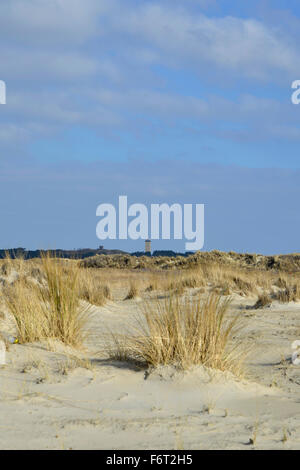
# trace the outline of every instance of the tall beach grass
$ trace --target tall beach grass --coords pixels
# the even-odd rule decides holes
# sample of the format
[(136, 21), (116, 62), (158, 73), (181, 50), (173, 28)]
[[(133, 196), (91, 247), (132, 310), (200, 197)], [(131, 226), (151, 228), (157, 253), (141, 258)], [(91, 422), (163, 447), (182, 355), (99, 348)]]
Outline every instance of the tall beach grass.
[(208, 296), (199, 296), (188, 299), (182, 299), (175, 295), (161, 301), (147, 303), (142, 312), (142, 317), (138, 319), (137, 327), (125, 335), (112, 335), (111, 357), (118, 357), (124, 360), (135, 360), (154, 367), (161, 365), (173, 365), (184, 370), (196, 365), (203, 365), (207, 367), (224, 371), (230, 371), (238, 375), (241, 373), (243, 359), (238, 342), (234, 338), (241, 326), (238, 321), (237, 317), (229, 318), (228, 313), (230, 299), (223, 300), (213, 293)]
[(80, 346), (84, 340), (87, 317), (87, 309), (80, 304), (79, 275), (79, 264), (73, 261), (65, 262), (61, 259), (53, 258), (48, 254), (42, 256), (42, 268), (45, 278), (44, 283), (30, 283), (25, 278), (21, 278), (15, 283), (4, 290), (4, 299), (16, 322), (20, 342), (31, 342), (47, 338), (55, 338), (69, 345)]

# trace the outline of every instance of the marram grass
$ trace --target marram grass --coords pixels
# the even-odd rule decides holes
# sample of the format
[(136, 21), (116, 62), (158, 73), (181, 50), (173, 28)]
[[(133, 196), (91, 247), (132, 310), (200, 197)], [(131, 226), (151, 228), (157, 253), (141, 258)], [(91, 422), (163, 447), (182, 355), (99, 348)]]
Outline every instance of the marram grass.
[(200, 296), (189, 298), (180, 298), (176, 296), (152, 303), (147, 303), (142, 312), (142, 317), (138, 319), (137, 326), (127, 335), (111, 335), (112, 344), (108, 355), (112, 357), (138, 361), (154, 367), (162, 365), (173, 365), (182, 369), (188, 369), (193, 366), (200, 365), (223, 371), (229, 371), (237, 375), (241, 374), (245, 354), (241, 353), (240, 342), (234, 338), (241, 327), (238, 317), (229, 318), (228, 311), (230, 299), (222, 300), (220, 296), (212, 294), (208, 296)]
[(66, 263), (61, 260), (45, 255), (42, 259), (42, 268), (46, 280), (41, 284), (28, 283), (25, 279), (21, 279), (5, 290), (4, 295), (5, 302), (15, 319), (18, 330), (19, 341), (23, 343), (36, 341), (47, 338), (56, 338), (66, 344), (74, 346), (81, 346), (85, 336), (87, 316), (87, 309), (80, 304), (79, 273), (79, 265), (75, 262)]

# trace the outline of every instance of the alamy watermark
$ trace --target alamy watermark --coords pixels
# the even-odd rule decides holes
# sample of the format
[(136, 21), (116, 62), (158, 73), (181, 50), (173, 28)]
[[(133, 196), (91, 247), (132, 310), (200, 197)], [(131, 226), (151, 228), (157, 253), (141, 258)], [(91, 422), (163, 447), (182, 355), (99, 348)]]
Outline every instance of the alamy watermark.
[(6, 104), (6, 83), (4, 81), (0, 80), (0, 104)]
[[(138, 203), (134, 203), (128, 207), (127, 195), (119, 196), (118, 212), (113, 204), (105, 203), (99, 205), (96, 211), (96, 215), (101, 218), (97, 225), (96, 232), (97, 236), (100, 240), (113, 239), (125, 240), (128, 239), (136, 240), (141, 239), (145, 240), (150, 237), (153, 240), (170, 240), (173, 233), (173, 240), (188, 240), (185, 244), (185, 251), (201, 250), (204, 244), (204, 204), (183, 204), (175, 203), (170, 206), (166, 203), (150, 205), (150, 215), (146, 205)], [(173, 222), (173, 229), (171, 232), (171, 218)], [(132, 218), (129, 222), (128, 217)]]
[(298, 105), (300, 102), (300, 80), (296, 80), (292, 82), (291, 88), (295, 90), (292, 94), (291, 99), (292, 103), (296, 105)]

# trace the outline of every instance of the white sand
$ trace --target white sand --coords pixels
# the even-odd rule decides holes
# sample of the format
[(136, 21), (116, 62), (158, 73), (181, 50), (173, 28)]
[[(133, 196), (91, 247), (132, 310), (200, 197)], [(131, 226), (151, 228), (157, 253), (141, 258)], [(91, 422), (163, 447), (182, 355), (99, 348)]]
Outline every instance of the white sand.
[[(201, 367), (183, 374), (171, 368), (162, 368), (149, 375), (129, 364), (107, 361), (104, 356), (95, 354), (103, 345), (102, 334), (106, 327), (120, 333), (136, 313), (140, 302), (119, 300), (108, 303), (104, 308), (94, 308), (90, 323), (91, 331), (86, 355), (92, 362), (92, 370), (78, 366), (64, 375), (62, 365), (73, 351), (69, 348), (57, 347), (57, 352), (51, 352), (42, 344), (24, 345), (11, 345), (7, 354), (8, 364), (0, 369), (0, 449), (227, 449), (300, 449), (300, 366), (294, 366), (291, 362), (291, 344), (300, 332), (300, 304), (274, 305), (270, 308), (258, 310), (245, 310), (245, 306), (255, 303), (255, 298), (246, 299), (236, 296), (231, 310), (246, 316), (245, 344), (255, 344), (255, 353), (247, 363), (248, 373), (247, 380), (237, 380), (232, 376), (218, 372), (211, 375)], [(0, 329), (7, 325), (7, 319), (0, 321)]]

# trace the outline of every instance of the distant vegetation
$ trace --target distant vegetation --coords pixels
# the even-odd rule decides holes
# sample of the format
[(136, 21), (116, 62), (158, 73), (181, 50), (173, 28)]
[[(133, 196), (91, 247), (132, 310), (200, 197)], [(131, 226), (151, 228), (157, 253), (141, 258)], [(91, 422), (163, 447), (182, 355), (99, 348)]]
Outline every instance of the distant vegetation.
[(87, 248), (70, 250), (56, 249), (58, 250), (26, 250), (25, 248), (19, 247), (20, 248), (6, 249), (8, 250), (2, 249), (0, 251), (0, 259), (5, 259), (8, 253), (8, 256), (13, 259), (21, 257), (25, 259), (30, 259), (39, 258), (43, 255), (50, 254), (58, 258), (75, 259), (82, 259), (102, 254), (103, 255), (115, 255), (120, 254), (133, 256), (138, 257), (146, 256), (153, 257), (161, 256), (168, 257), (176, 257), (180, 256), (184, 257), (188, 256), (193, 253), (188, 252), (184, 253), (177, 253), (173, 251), (169, 250), (165, 250), (155, 251), (151, 254), (145, 254), (145, 252), (135, 252), (130, 254), (121, 250), (116, 249), (114, 250), (110, 250), (102, 248), (96, 249)]
[(290, 273), (300, 271), (300, 253), (295, 253), (284, 255), (267, 255), (230, 252), (223, 252), (215, 250), (209, 252), (183, 253), (179, 253), (169, 250), (159, 250), (155, 251), (150, 255), (143, 252), (127, 253), (121, 250), (93, 249), (86, 248), (74, 250), (36, 250), (32, 251), (21, 248), (14, 248), (16, 249), (0, 250), (0, 259), (4, 259), (8, 256), (12, 259), (18, 258), (27, 259), (40, 258), (48, 254), (56, 258), (77, 259), (82, 261), (81, 266), (93, 268), (114, 268), (123, 269), (128, 268), (139, 269), (143, 269), (147, 268), (152, 269), (188, 269), (215, 263), (219, 266), (226, 266), (234, 268), (253, 268), (261, 270), (267, 270), (282, 271)]
[(15, 248), (11, 249), (0, 249), (0, 259), (4, 259), (8, 256), (13, 259), (23, 257), (21, 258), (28, 259), (41, 258), (42, 255), (50, 254), (57, 258), (78, 259), (82, 259), (100, 254), (108, 255), (123, 254), (127, 254), (126, 252), (119, 250), (93, 249), (87, 248), (72, 250), (65, 250), (61, 249), (53, 250), (27, 250), (24, 248)]
[(99, 254), (84, 260), (81, 263), (82, 267), (99, 268), (113, 268), (124, 269), (128, 268), (137, 269), (187, 269), (210, 265), (216, 265), (235, 269), (240, 268), (265, 270), (282, 271), (289, 273), (300, 271), (300, 254), (266, 256), (258, 254), (244, 254), (232, 252), (222, 252), (216, 250), (209, 252), (198, 252), (185, 256), (180, 255), (174, 256), (136, 256), (128, 254), (106, 255)]
[(60, 249), (56, 250), (27, 250), (24, 248), (11, 248), (6, 250), (0, 250), (0, 259), (4, 259), (8, 256), (13, 259), (18, 258), (30, 259), (37, 258), (41, 258), (41, 255), (51, 254), (57, 258), (82, 259), (98, 255), (126, 255), (139, 257), (144, 256), (154, 257), (161, 256), (174, 257), (181, 256), (185, 257), (193, 254), (192, 252), (180, 253), (170, 250), (163, 250), (155, 251), (151, 254), (143, 251), (137, 251), (133, 253), (127, 253), (126, 251), (118, 250), (107, 250), (104, 248), (93, 249), (95, 248), (79, 248), (76, 250), (64, 250)]

